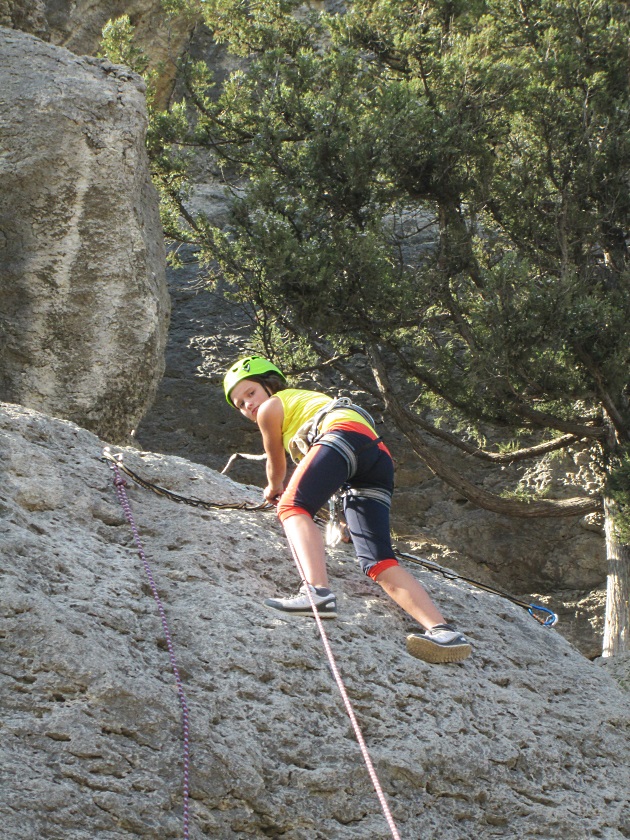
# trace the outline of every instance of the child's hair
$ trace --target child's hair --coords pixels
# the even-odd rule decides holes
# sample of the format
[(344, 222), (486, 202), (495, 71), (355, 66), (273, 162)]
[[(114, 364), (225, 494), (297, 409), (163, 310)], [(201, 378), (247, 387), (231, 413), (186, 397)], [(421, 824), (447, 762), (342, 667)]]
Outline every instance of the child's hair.
[(266, 374), (248, 376), (247, 379), (261, 384), (268, 394), (272, 395), (288, 387), (286, 381), (276, 374), (274, 373), (270, 373)]

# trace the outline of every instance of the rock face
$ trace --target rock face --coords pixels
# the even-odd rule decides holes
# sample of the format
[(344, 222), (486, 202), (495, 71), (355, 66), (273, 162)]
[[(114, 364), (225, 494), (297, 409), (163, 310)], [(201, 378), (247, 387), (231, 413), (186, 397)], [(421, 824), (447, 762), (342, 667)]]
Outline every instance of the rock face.
[(45, 0), (0, 0), (0, 26), (18, 29), (28, 32), (46, 40), (50, 32), (46, 17), (46, 9)]
[[(433, 476), (410, 451), (407, 443), (390, 427), (384, 432), (399, 464), (394, 515), (396, 531), (408, 541), (412, 549), (430, 553), (433, 558), (470, 575), (501, 586), (525, 598), (535, 593), (563, 616), (561, 632), (586, 655), (596, 657), (601, 651), (606, 583), (605, 548), (601, 523), (577, 519), (518, 521), (477, 510)], [(231, 451), (261, 451), (257, 431), (234, 416), (221, 399), (220, 373), (241, 352), (248, 352), (248, 324), (236, 308), (227, 306), (221, 297), (199, 289), (199, 269), (190, 261), (182, 272), (171, 272), (171, 288), (175, 305), (167, 355), (167, 368), (153, 407), (139, 426), (141, 445), (217, 467), (224, 465)], [(173, 91), (175, 58), (186, 51), (192, 59), (207, 59), (217, 79), (237, 66), (200, 23), (177, 15), (169, 19), (162, 11), (159, 0), (107, 0), (96, 4), (88, 0), (0, 0), (0, 21), (35, 34), (77, 52), (95, 54), (99, 48), (102, 28), (108, 19), (128, 13), (135, 28), (136, 44), (149, 54), (153, 68), (159, 69), (158, 105), (165, 105)], [(226, 203), (218, 172), (200, 156), (195, 167), (195, 180), (187, 208), (192, 212), (201, 210), (218, 225), (225, 223)], [(513, 472), (497, 476), (494, 469), (466, 464), (469, 478), (492, 491), (512, 490), (516, 483)], [(551, 458), (532, 476), (520, 474), (524, 489), (539, 490), (551, 473), (574, 473), (584, 469), (576, 464)], [(239, 462), (238, 477), (264, 484), (262, 466)], [(338, 4), (326, 2), (317, 6), (330, 10)]]
[(146, 114), (142, 80), (124, 69), (95, 59), (81, 58), (16, 30), (0, 29), (0, 141), (3, 150), (0, 185), (0, 296), (0, 397), (72, 420), (110, 440), (125, 440), (151, 403), (163, 370), (163, 356), (168, 326), (169, 299), (165, 281), (165, 255), (156, 192), (151, 184), (145, 148)]
[(156, 103), (165, 108), (174, 87), (177, 69), (177, 59), (187, 46), (197, 24), (191, 15), (167, 15), (160, 0), (99, 0), (98, 4), (90, 0), (0, 0), (0, 25), (22, 30), (80, 55), (95, 55), (100, 51), (103, 29), (107, 22), (127, 14), (134, 25), (135, 43), (150, 57), (150, 67), (159, 71), (156, 86)]
[[(10, 840), (116, 840), (182, 837), (182, 737), (180, 712), (160, 619), (128, 526), (116, 498), (110, 468), (100, 461), (103, 443), (88, 431), (16, 405), (0, 405), (0, 497), (3, 586), (1, 629), (3, 647), (1, 768), (3, 836)], [(448, 616), (456, 619), (474, 643), (474, 656), (458, 666), (429, 666), (408, 656), (403, 645), (410, 623), (358, 569), (347, 547), (331, 551), (329, 568), (339, 599), (340, 617), (326, 626), (331, 646), (402, 839), (556, 837), (566, 840), (621, 840), (630, 836), (629, 698), (606, 666), (586, 660), (554, 630), (542, 628), (521, 609), (497, 597), (423, 572), (418, 575)], [(264, 596), (295, 588), (298, 578), (273, 514), (189, 508), (130, 484), (126, 490), (170, 628), (189, 708), (191, 755), (190, 838), (286, 838), (292, 840), (385, 840), (390, 834), (329, 670), (320, 639), (309, 619), (284, 620), (260, 604)], [(260, 491), (180, 458), (124, 449), (125, 464), (146, 477), (181, 494), (214, 501), (260, 501)], [(616, 677), (627, 685), (627, 666)]]

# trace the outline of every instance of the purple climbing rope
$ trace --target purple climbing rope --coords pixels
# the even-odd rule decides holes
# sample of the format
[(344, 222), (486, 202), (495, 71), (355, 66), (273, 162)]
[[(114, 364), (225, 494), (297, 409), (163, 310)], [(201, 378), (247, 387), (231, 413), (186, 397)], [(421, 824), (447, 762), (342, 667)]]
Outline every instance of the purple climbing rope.
[(177, 691), (182, 713), (183, 745), (183, 834), (184, 840), (189, 840), (189, 770), (190, 764), (189, 741), (189, 711), (173, 648), (172, 640), (165, 613), (151, 569), (147, 560), (133, 516), (126, 490), (126, 483), (115, 461), (110, 461), (110, 467), (114, 473), (113, 481), (120, 503), (131, 529), (136, 547), (148, 579), (152, 593), (158, 609), (167, 646), (170, 661), (177, 687)]

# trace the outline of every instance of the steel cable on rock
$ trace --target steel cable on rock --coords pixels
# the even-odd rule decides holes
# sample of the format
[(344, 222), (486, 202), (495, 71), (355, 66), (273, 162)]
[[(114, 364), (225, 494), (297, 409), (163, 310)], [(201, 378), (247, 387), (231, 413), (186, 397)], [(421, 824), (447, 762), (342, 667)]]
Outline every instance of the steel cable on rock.
[(122, 460), (122, 454), (114, 455), (109, 448), (105, 447), (102, 460), (107, 463), (114, 464), (137, 484), (145, 489), (149, 490), (157, 495), (163, 496), (173, 501), (193, 507), (209, 510), (239, 510), (255, 512), (260, 511), (272, 511), (274, 507), (266, 502), (256, 505), (245, 502), (212, 502), (190, 497), (183, 496), (147, 480), (143, 478), (124, 464)]

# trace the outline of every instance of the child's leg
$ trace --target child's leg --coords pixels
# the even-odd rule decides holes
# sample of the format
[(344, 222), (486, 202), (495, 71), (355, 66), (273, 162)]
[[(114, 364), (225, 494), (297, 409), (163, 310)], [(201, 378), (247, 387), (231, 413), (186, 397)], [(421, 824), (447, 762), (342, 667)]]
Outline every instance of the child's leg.
[(394, 555), (389, 526), (389, 506), (384, 502), (361, 494), (370, 492), (358, 490), (346, 500), (345, 511), (348, 525), (362, 570), (371, 578), (377, 582), (390, 597), (422, 626), (427, 629), (439, 624), (444, 623), (444, 619), (426, 591), (416, 578), (399, 565)]
[(344, 499), (346, 517), (360, 564), (365, 574), (375, 580), (392, 599), (424, 628), (429, 629), (444, 622), (444, 618), (424, 588), (414, 576), (398, 565), (391, 542), (390, 521), (390, 505), (393, 486), (393, 465), (388, 454), (369, 449), (360, 459), (358, 476), (363, 483), (372, 482), (372, 487), (357, 486)]
[(335, 450), (327, 446), (315, 445), (305, 457), (293, 475), (278, 504), (278, 516), (284, 528), (287, 537), (301, 565), (307, 582), (315, 586), (328, 587), (324, 541), (320, 530), (314, 522), (313, 517), (345, 481), (348, 474), (348, 466), (346, 460)]
[(377, 576), (376, 581), (383, 589), (397, 604), (426, 629), (445, 623), (445, 619), (439, 611), (422, 585), (408, 572), (400, 566), (391, 566)]
[(304, 513), (291, 515), (282, 522), (286, 535), (298, 558), (307, 582), (314, 586), (329, 587), (326, 565), (324, 542), (320, 531), (309, 514)]

